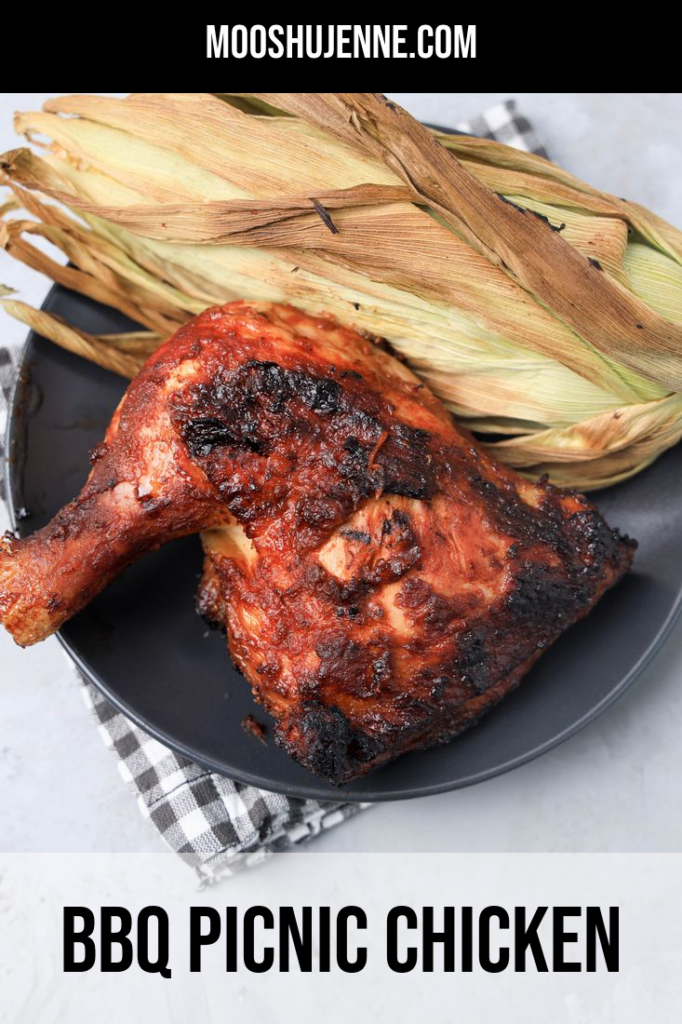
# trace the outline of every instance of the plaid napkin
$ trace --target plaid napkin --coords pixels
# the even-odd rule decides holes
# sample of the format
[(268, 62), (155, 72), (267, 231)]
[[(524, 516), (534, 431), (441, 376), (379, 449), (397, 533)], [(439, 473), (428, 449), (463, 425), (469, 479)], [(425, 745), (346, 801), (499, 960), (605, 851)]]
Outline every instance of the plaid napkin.
[[(346, 820), (369, 805), (314, 801), (284, 796), (236, 782), (197, 766), (149, 736), (110, 704), (93, 685), (82, 679), (86, 703), (91, 707), (104, 743), (117, 756), (119, 773), (135, 792), (141, 813), (152, 822), (166, 844), (194, 868), (203, 882), (211, 882), (262, 861), (273, 852), (289, 849)], [(513, 147), (546, 156), (526, 118), (518, 113), (514, 100), (493, 107), (472, 121), (455, 124), (456, 129), (497, 140)], [(6, 411), (18, 352), (0, 348), (0, 458)], [(0, 479), (0, 495), (4, 498), (4, 480)]]

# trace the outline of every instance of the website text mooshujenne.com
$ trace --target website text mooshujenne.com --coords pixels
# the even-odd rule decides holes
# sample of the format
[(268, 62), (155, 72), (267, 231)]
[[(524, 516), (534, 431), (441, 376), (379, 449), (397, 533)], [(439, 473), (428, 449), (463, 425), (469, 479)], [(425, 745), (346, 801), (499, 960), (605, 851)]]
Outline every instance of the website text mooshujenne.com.
[(241, 58), (423, 58), (476, 58), (476, 25), (421, 25), (411, 34), (407, 25), (270, 25), (207, 25), (207, 57)]

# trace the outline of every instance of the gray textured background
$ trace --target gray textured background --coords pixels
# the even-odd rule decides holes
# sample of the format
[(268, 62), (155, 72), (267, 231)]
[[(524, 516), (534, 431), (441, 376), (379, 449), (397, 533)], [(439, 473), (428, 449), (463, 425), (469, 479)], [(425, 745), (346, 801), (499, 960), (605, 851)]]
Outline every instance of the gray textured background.
[[(616, 706), (565, 745), (508, 775), (473, 788), (423, 800), (378, 806), (325, 836), (309, 850), (682, 851), (682, 818), (677, 812), (682, 756), (681, 625), (644, 675)], [(114, 760), (103, 746), (56, 640), (22, 652), (0, 634), (0, 850), (156, 851), (160, 839), (138, 813), (132, 797), (118, 777)], [(554, 159), (592, 184), (647, 205), (682, 227), (682, 94), (551, 94), (510, 93), (389, 94), (421, 118), (446, 125), (471, 117), (493, 103), (516, 96), (520, 110), (530, 118)], [(19, 289), (19, 298), (40, 305), (49, 285), (42, 277), (0, 256), (0, 280)], [(11, 127), (13, 110), (38, 108), (43, 94), (1, 94), (0, 99), (0, 153), (18, 144)], [(25, 329), (4, 316), (0, 321), (3, 339), (22, 341)]]

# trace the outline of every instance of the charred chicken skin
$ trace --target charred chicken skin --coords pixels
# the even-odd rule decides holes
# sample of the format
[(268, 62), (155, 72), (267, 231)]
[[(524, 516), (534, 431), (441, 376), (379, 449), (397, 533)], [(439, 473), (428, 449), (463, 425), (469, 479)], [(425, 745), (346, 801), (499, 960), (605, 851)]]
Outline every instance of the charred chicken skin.
[(525, 480), (481, 451), (409, 370), (374, 343), (324, 317), (314, 318), (289, 307), (238, 302), (208, 310), (188, 323), (157, 351), (127, 390), (102, 443), (92, 452), (92, 470), (82, 493), (41, 530), (21, 541), (6, 534), (0, 554), (0, 618), (20, 645), (40, 641), (76, 613), (130, 562), (173, 538), (202, 531), (206, 559), (198, 606), (206, 618), (226, 628), (232, 658), (276, 722), (277, 738), (298, 762), (338, 786), (404, 752), (447, 741), (474, 722), (513, 689), (539, 656), (567, 627), (586, 614), (630, 566), (635, 544), (609, 528), (586, 497)]

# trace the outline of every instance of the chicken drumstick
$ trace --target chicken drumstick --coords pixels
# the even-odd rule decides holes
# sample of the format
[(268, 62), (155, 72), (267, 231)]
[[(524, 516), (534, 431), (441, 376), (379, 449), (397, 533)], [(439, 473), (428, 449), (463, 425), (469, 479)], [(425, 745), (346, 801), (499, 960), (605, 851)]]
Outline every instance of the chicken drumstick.
[(176, 537), (202, 531), (206, 558), (198, 605), (207, 618), (227, 628), (232, 657), (275, 720), (278, 738), (298, 761), (338, 785), (408, 750), (441, 742), (463, 730), (514, 687), (545, 648), (589, 610), (630, 565), (635, 544), (610, 529), (586, 497), (527, 481), (490, 458), (457, 429), (448, 413), (407, 368), (372, 342), (324, 317), (313, 318), (289, 307), (238, 302), (208, 310), (185, 325), (159, 349), (128, 388), (102, 443), (92, 453), (93, 468), (83, 491), (42, 530), (22, 541), (6, 534), (0, 553), (0, 619), (21, 645), (42, 640), (83, 607), (122, 569), (146, 552)]

